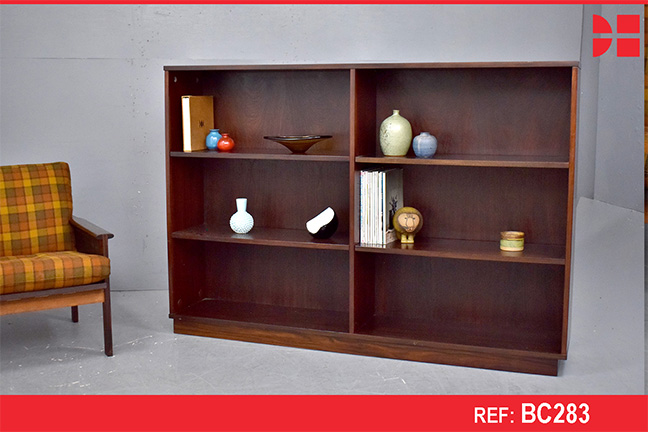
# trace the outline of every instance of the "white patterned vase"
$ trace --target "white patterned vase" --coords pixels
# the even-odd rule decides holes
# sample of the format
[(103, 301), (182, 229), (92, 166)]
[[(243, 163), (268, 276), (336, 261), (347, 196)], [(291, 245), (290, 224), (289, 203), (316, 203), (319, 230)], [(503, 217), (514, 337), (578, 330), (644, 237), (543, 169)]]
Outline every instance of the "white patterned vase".
[(385, 156), (393, 156), (402, 157), (406, 155), (410, 147), (412, 140), (412, 130), (411, 125), (408, 120), (399, 115), (399, 110), (393, 110), (393, 114), (382, 122), (380, 128), (379, 133), (381, 150)]
[(252, 216), (246, 211), (247, 207), (247, 198), (237, 198), (236, 200), (237, 212), (232, 215), (230, 219), (230, 227), (235, 233), (242, 234), (248, 233), (252, 229), (254, 224), (254, 220)]

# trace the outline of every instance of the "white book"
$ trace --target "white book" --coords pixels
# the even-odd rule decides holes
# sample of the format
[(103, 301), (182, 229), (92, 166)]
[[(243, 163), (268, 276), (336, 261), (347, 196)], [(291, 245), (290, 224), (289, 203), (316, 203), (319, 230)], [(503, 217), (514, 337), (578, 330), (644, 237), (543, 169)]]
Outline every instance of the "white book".
[(377, 229), (379, 244), (385, 244), (385, 235), (386, 233), (385, 224), (387, 216), (385, 213), (386, 206), (385, 205), (385, 171), (379, 171), (379, 187), (378, 196), (379, 194), (378, 211), (379, 215), (378, 220), (378, 231)]
[(370, 219), (370, 223), (369, 244), (376, 244), (376, 232), (377, 224), (376, 220), (377, 200), (376, 194), (377, 188), (376, 186), (377, 182), (377, 173), (376, 169), (372, 169), (370, 173), (370, 204), (369, 209)]
[(360, 193), (361, 191), (360, 218), (360, 226), (361, 224), (360, 233), (360, 243), (367, 243), (367, 222), (368, 218), (367, 213), (367, 172), (363, 170), (360, 174), (361, 179), (360, 180), (361, 184)]
[(206, 150), (206, 138), (210, 131), (214, 126), (213, 96), (196, 96), (186, 95), (181, 97), (183, 136), (183, 151), (188, 152)]

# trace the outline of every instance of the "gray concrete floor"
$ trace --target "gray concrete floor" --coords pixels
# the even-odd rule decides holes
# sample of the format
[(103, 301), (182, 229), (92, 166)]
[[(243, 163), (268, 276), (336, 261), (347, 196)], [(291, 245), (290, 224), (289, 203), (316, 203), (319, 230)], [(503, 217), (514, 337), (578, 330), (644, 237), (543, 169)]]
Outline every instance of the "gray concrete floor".
[(0, 321), (0, 393), (5, 394), (641, 394), (645, 393), (644, 214), (582, 198), (577, 210), (569, 359), (561, 364), (559, 377), (550, 377), (376, 358), (178, 335), (173, 335), (166, 290), (112, 292), (115, 343), (115, 356), (107, 359), (102, 352), (101, 308), (97, 305), (80, 306), (80, 323), (73, 324), (66, 309), (2, 317)]

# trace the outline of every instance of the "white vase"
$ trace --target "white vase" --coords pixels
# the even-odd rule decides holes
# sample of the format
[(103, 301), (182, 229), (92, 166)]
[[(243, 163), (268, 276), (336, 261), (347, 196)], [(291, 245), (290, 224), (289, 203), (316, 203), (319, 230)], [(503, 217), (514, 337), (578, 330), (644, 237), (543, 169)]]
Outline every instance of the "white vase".
[(237, 198), (236, 200), (237, 212), (232, 215), (230, 219), (230, 227), (235, 233), (242, 234), (248, 233), (252, 229), (254, 224), (254, 220), (252, 216), (246, 211), (247, 207), (247, 198)]
[(408, 120), (399, 115), (399, 110), (393, 110), (393, 114), (384, 120), (381, 124), (379, 133), (381, 150), (385, 156), (396, 156), (401, 157), (406, 155), (410, 147), (412, 140), (412, 130), (411, 125)]

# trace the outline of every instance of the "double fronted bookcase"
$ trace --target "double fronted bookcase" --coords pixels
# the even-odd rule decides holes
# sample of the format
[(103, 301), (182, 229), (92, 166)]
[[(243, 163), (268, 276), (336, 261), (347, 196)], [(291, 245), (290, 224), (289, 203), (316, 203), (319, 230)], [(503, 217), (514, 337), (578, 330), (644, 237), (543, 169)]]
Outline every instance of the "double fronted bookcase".
[[(170, 308), (175, 332), (180, 333), (375, 356), (553, 375), (557, 374), (559, 361), (567, 358), (578, 64), (563, 62), (523, 63), (218, 66), (165, 66), (167, 202)], [(412, 246), (395, 242), (382, 247), (359, 244), (359, 172), (365, 169), (397, 166), (403, 169), (404, 205), (417, 208), (425, 221)], [(186, 95), (213, 95), (215, 125), (237, 142), (233, 152), (183, 152), (181, 96)], [(415, 135), (425, 130), (438, 138), (438, 151), (432, 159), (417, 159), (412, 152), (405, 157), (383, 157), (378, 140), (379, 124), (396, 109), (410, 121)], [(340, 221), (336, 234), (328, 240), (315, 240), (307, 231), (304, 224), (327, 207), (334, 209)], [(294, 154), (264, 135), (333, 135), (302, 154)], [(247, 234), (234, 234), (228, 224), (237, 197), (245, 197), (256, 226)], [(501, 230), (524, 231), (524, 252), (503, 252), (498, 248)]]

